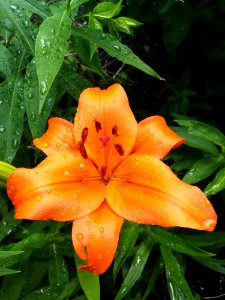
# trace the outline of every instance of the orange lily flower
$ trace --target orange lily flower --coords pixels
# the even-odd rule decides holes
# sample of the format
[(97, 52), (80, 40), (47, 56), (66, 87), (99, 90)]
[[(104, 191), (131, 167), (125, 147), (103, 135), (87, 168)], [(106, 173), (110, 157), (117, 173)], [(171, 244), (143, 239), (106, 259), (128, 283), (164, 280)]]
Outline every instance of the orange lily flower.
[(212, 231), (216, 224), (217, 216), (211, 204), (199, 188), (182, 182), (161, 160), (170, 150), (182, 144), (184, 140), (171, 130), (161, 116), (150, 117), (137, 124), (128, 102), (127, 96), (120, 84), (114, 84), (104, 91), (97, 88), (89, 88), (83, 91), (80, 97), (74, 124), (60, 118), (50, 118), (47, 132), (40, 138), (34, 140), (34, 145), (48, 155), (39, 165), (32, 169), (18, 168), (8, 180), (7, 187), (8, 194), (15, 207), (15, 218), (19, 219), (42, 220), (73, 221), (72, 236), (73, 244), (76, 252), (80, 258), (87, 261), (86, 265), (80, 266), (80, 269), (99, 274), (105, 272), (112, 262), (118, 245), (119, 235), (124, 219), (139, 223), (158, 225), (166, 227), (173, 226), (186, 227), (201, 230)]

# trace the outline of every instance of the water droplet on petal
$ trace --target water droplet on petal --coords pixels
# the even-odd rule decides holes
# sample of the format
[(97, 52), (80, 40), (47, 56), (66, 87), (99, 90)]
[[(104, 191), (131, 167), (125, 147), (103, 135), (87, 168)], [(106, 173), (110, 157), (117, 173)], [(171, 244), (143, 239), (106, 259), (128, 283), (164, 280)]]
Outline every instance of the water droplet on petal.
[(98, 261), (99, 260), (102, 259), (102, 255), (100, 254), (98, 255), (97, 256)]
[(68, 127), (66, 130), (67, 133), (70, 133), (71, 132), (71, 128)]
[(81, 241), (84, 237), (82, 233), (78, 233), (76, 236), (77, 240), (80, 241)]
[(101, 226), (99, 230), (102, 234), (104, 232), (104, 228), (102, 227)]
[(56, 146), (58, 148), (60, 148), (61, 147), (61, 143), (57, 143)]
[(49, 144), (48, 143), (44, 143), (44, 148), (48, 148), (49, 146)]
[(111, 249), (109, 248), (105, 251), (109, 254), (111, 253)]
[(42, 196), (40, 195), (39, 194), (36, 198), (37, 201), (41, 201), (42, 200)]
[(64, 171), (64, 175), (67, 176), (69, 175), (69, 171)]
[(75, 122), (77, 122), (79, 121), (79, 117), (77, 116), (75, 116), (75, 120), (74, 118)]
[(95, 235), (93, 234), (91, 234), (89, 235), (90, 239), (94, 239)]

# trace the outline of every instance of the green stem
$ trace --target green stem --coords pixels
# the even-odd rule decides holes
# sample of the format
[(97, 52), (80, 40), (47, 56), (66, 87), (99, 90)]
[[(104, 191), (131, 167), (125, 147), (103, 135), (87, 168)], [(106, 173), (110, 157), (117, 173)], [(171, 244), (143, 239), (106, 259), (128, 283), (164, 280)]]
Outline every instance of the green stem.
[(0, 162), (0, 187), (1, 185), (5, 186), (7, 181), (9, 177), (16, 169), (15, 167), (5, 162), (1, 161)]

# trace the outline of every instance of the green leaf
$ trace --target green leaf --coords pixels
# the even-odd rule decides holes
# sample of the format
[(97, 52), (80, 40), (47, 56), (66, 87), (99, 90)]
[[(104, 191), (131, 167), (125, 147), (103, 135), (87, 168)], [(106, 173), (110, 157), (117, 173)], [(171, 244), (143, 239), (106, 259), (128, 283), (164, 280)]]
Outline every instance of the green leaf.
[(220, 273), (225, 274), (225, 267), (221, 266), (224, 265), (225, 265), (225, 260), (218, 259), (212, 258), (207, 258), (207, 260), (199, 257), (193, 257), (193, 259), (197, 261), (199, 263), (215, 271)]
[(50, 252), (49, 273), (49, 280), (52, 292), (54, 299), (58, 299), (60, 294), (62, 293), (66, 285), (69, 281), (68, 270), (64, 259), (62, 255), (59, 250), (58, 246), (55, 244), (51, 245), (50, 246)]
[(154, 287), (155, 283), (161, 272), (161, 266), (162, 260), (161, 262), (161, 258), (160, 256), (159, 260), (157, 260), (153, 269), (151, 273), (151, 275), (148, 281), (148, 285), (146, 289), (145, 293), (142, 299), (143, 300), (145, 300), (147, 298)]
[(71, 30), (71, 20), (68, 11), (59, 11), (54, 15), (45, 19), (43, 23), (40, 25), (35, 45), (35, 51), (37, 71), (39, 82), (40, 99), (39, 104), (39, 113), (41, 112), (43, 107), (46, 100), (47, 95), (52, 85), (55, 78), (56, 77), (63, 62), (68, 46), (67, 40), (69, 39)]
[(56, 88), (53, 84), (47, 96), (40, 115), (39, 113), (39, 96), (40, 98), (39, 90), (37, 72), (36, 67), (35, 60), (32, 60), (30, 64), (27, 65), (24, 86), (24, 90), (25, 106), (28, 119), (29, 126), (33, 137), (34, 138), (40, 137), (45, 131), (47, 120), (49, 116), (55, 101), (56, 93)]
[(73, 65), (68, 65), (64, 64), (60, 70), (59, 74), (60, 82), (61, 87), (65, 89), (69, 94), (77, 100), (78, 100), (79, 97), (82, 91), (87, 88), (92, 86), (92, 85), (88, 80), (87, 78), (83, 76), (76, 72), (76, 70)]
[(19, 64), (17, 73), (3, 84), (0, 88), (0, 159), (9, 163), (12, 162), (18, 150), (23, 130), (24, 111), (25, 111), (24, 105), (23, 88), (23, 78), (19, 70), (24, 57), (24, 53), (23, 53)]
[(181, 267), (178, 262), (176, 258), (173, 254), (170, 248), (165, 246), (160, 245), (160, 249), (162, 254), (166, 269), (167, 283), (169, 290), (170, 288), (169, 286), (171, 282), (173, 284), (181, 290), (184, 294), (186, 298), (186, 299), (191, 300), (195, 300), (195, 299), (187, 283), (181, 270)]
[(222, 161), (224, 164), (224, 159), (223, 155), (218, 155), (216, 156), (206, 156), (199, 160), (195, 162), (191, 168), (185, 175), (182, 180), (190, 184), (196, 183), (208, 177), (214, 172), (215, 172), (218, 167), (221, 166)]
[(210, 125), (206, 124), (205, 123), (193, 120), (175, 120), (178, 124), (187, 128), (189, 133), (195, 136), (202, 138), (211, 142), (221, 147), (223, 152), (225, 152), (225, 137), (222, 133), (221, 131), (220, 131), (216, 128)]
[(51, 12), (47, 4), (42, 0), (36, 1), (38, 0), (13, 0), (13, 4), (23, 8), (42, 17), (44, 19), (50, 16), (51, 14)]
[(14, 70), (14, 65), (13, 56), (11, 52), (1, 43), (0, 44), (0, 74), (2, 74), (3, 75), (5, 79), (11, 76)]
[(16, 255), (23, 253), (23, 251), (1, 251), (0, 249), (0, 258), (6, 258)]
[(23, 42), (23, 43), (26, 48), (30, 53), (34, 54), (34, 34), (32, 26), (32, 24), (29, 19), (24, 13), (24, 12), (17, 7), (17, 5), (15, 5), (13, 1), (7, 0), (0, 0), (0, 11), (2, 11), (10, 20), (14, 25), (17, 32)]
[(73, 31), (73, 36), (78, 36), (93, 42), (97, 44), (100, 48), (102, 48), (112, 57), (114, 57), (121, 61), (125, 64), (128, 64), (133, 66), (148, 74), (161, 80), (163, 80), (163, 78), (158, 75), (153, 69), (146, 64), (137, 56), (136, 56), (130, 48), (123, 44), (119, 41), (109, 34), (101, 33), (99, 31), (95, 30), (87, 29), (76, 27)]
[(183, 235), (182, 236), (187, 242), (191, 243), (196, 246), (201, 247), (207, 248), (211, 250), (212, 249), (216, 249), (223, 248), (225, 245), (225, 236), (223, 231), (217, 231), (215, 232), (209, 232), (200, 234), (190, 235), (189, 234)]
[(204, 192), (206, 196), (213, 195), (214, 195), (224, 189), (225, 189), (225, 167), (218, 172), (216, 176), (213, 180), (213, 181), (209, 183), (204, 191)]
[(112, 2), (104, 2), (97, 4), (93, 11), (93, 15), (97, 18), (102, 20), (109, 19), (110, 19), (115, 16), (119, 13), (122, 7), (121, 5), (122, 1), (122, 0), (119, 1), (119, 2), (115, 4)]
[(127, 33), (128, 34), (132, 34), (132, 27), (136, 27), (141, 25), (142, 23), (139, 22), (131, 18), (125, 17), (119, 17), (117, 18), (112, 20), (116, 29), (121, 32)]
[(211, 142), (203, 138), (192, 135), (189, 133), (187, 128), (170, 126), (172, 127), (169, 127), (174, 131), (180, 136), (184, 138), (185, 140), (184, 144), (185, 144), (191, 147), (199, 149), (204, 151), (207, 152), (218, 155), (218, 150), (216, 146)]
[[(1, 241), (7, 236), (16, 230), (16, 228), (20, 225), (22, 221), (20, 220), (15, 220), (14, 217), (14, 211), (12, 210), (3, 215), (3, 216), (0, 223), (0, 241)], [(1, 259), (1, 255), (0, 257)]]
[(95, 52), (90, 62), (90, 48), (89, 41), (84, 39), (85, 38), (77, 37), (73, 39), (74, 48), (75, 48), (78, 55), (81, 59), (82, 61), (88, 68), (89, 69), (94, 72), (101, 76), (103, 79), (105, 76), (105, 74), (102, 68), (100, 60), (98, 55), (97, 52)]
[(170, 232), (164, 229), (155, 226), (151, 226), (149, 232), (150, 236), (157, 242), (177, 252), (186, 254), (192, 256), (201, 256), (205, 257), (206, 256), (210, 256), (214, 255), (214, 254), (207, 252), (193, 245), (192, 244), (192, 243), (187, 241), (176, 234)]
[(119, 300), (123, 298), (132, 288), (135, 283), (140, 277), (145, 266), (153, 246), (154, 246), (154, 243), (151, 238), (148, 237), (142, 242), (138, 248), (134, 258), (132, 262), (132, 264), (123, 282), (115, 298), (115, 300)]
[(83, 264), (84, 263), (75, 253), (75, 260), (77, 269), (77, 273), (80, 283), (81, 286), (88, 300), (100, 300), (100, 289), (99, 276), (86, 271), (78, 270), (79, 265)]
[(192, 10), (190, 2), (185, 1), (185, 2), (178, 1), (175, 6), (174, 4), (170, 10), (168, 10), (164, 16), (163, 33), (163, 37), (164, 43), (169, 53), (173, 53), (178, 45), (182, 42), (187, 35), (192, 21)]
[(122, 230), (121, 231), (119, 243), (114, 262), (113, 269), (113, 273), (114, 281), (122, 265), (126, 259), (130, 254), (138, 237), (140, 231), (140, 227), (138, 224), (130, 223), (126, 223), (127, 226), (123, 226)]
[(6, 268), (4, 267), (0, 267), (0, 276), (10, 275), (13, 274), (18, 273), (21, 271)]

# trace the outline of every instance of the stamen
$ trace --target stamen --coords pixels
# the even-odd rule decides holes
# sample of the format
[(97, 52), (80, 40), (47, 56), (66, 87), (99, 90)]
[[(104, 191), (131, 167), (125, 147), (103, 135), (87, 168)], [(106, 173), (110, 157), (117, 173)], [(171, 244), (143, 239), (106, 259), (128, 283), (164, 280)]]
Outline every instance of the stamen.
[(83, 142), (81, 141), (78, 142), (78, 147), (82, 157), (85, 159), (87, 159), (88, 158), (86, 150)]
[(124, 150), (121, 144), (114, 144), (115, 149), (116, 149), (120, 156), (123, 156), (124, 154)]
[(100, 171), (101, 176), (104, 177), (106, 174), (107, 166), (101, 166)]
[(83, 144), (86, 142), (88, 134), (88, 129), (86, 126), (82, 131), (81, 140)]
[(118, 132), (118, 128), (116, 124), (112, 129), (112, 135), (119, 136)]
[(99, 138), (101, 142), (103, 145), (103, 146), (107, 146), (107, 144), (110, 139), (110, 137), (108, 136), (100, 136)]
[(95, 120), (94, 123), (95, 121), (95, 127), (97, 132), (98, 132), (102, 129), (101, 124), (99, 121)]

